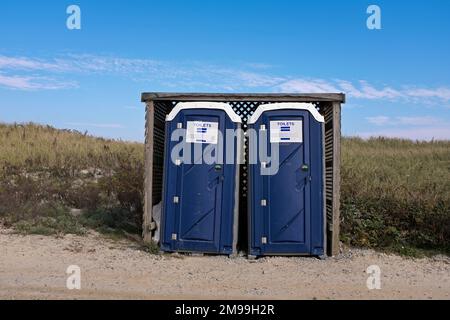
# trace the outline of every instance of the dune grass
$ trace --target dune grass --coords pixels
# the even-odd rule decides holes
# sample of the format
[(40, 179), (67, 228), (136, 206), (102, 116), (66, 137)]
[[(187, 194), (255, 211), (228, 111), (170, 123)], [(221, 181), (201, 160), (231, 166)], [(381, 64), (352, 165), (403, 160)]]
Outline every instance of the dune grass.
[(87, 134), (72, 130), (58, 130), (52, 127), (30, 123), (28, 124), (16, 124), (12, 125), (0, 124), (0, 164), (8, 166), (22, 167), (32, 171), (39, 171), (49, 169), (54, 170), (70, 168), (77, 170), (93, 168), (107, 170), (116, 166), (119, 157), (127, 157), (133, 161), (143, 161), (143, 148), (142, 144), (92, 137)]
[(413, 248), (432, 250), (442, 250), (449, 252), (450, 244), (450, 141), (415, 142), (407, 140), (381, 138), (365, 140), (354, 138), (347, 138), (342, 140), (342, 202), (342, 239), (349, 244), (366, 247), (383, 248), (390, 248), (407, 254)]
[[(143, 168), (144, 148), (142, 144), (93, 137), (85, 133), (69, 130), (58, 130), (49, 126), (44, 126), (30, 123), (12, 125), (0, 124), (0, 216), (7, 225), (14, 226), (19, 232), (51, 234), (64, 233), (84, 233), (87, 227), (110, 233), (125, 232), (139, 233), (141, 229), (143, 189)], [(75, 209), (83, 215), (71, 214)]]
[[(132, 233), (139, 234), (141, 226), (143, 192), (144, 148), (142, 144), (93, 137), (83, 133), (33, 124), (15, 125), (0, 124), (0, 218), (21, 233), (39, 233), (44, 234), (73, 233), (84, 234), (89, 227), (110, 234)], [(355, 138), (342, 138), (342, 149), (341, 240), (350, 245), (390, 250), (410, 255), (416, 254), (417, 249), (432, 250), (449, 253), (450, 247), (450, 141), (416, 142), (405, 140), (379, 138), (367, 140)], [(82, 215), (73, 215), (73, 209), (82, 209)]]

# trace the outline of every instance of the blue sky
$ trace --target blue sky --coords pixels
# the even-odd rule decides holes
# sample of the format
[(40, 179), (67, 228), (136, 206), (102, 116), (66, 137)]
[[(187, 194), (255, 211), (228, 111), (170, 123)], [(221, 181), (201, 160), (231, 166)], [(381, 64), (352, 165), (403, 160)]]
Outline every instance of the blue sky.
[[(54, 1), (1, 0), (0, 8), (0, 122), (36, 122), (88, 132), (95, 135), (143, 142), (144, 128), (144, 108), (139, 95), (145, 91), (248, 92), (345, 92), (348, 101), (343, 110), (343, 134), (367, 137), (380, 135), (421, 139), (450, 139), (450, 1), (442, 0), (414, 1), (198, 1)], [(66, 7), (76, 3), (81, 9), (81, 30), (69, 30), (66, 26)], [(367, 7), (376, 3), (381, 9), (382, 30), (370, 30), (366, 27)]]

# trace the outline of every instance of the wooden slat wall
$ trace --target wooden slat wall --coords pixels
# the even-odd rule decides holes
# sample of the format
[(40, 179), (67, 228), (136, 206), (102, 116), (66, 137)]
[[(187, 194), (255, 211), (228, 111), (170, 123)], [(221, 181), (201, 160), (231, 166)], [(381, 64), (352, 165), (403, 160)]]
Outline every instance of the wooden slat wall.
[(152, 241), (152, 233), (156, 226), (153, 222), (152, 212), (153, 206), (161, 201), (162, 197), (163, 172), (164, 158), (165, 130), (165, 117), (173, 107), (173, 103), (165, 101), (148, 101), (146, 105), (145, 143), (145, 194), (144, 203), (143, 226), (143, 238), (146, 243)]
[[(155, 226), (152, 219), (152, 207), (161, 201), (162, 193), (163, 166), (165, 130), (165, 117), (177, 102), (192, 100), (183, 95), (184, 100), (172, 99), (166, 99), (146, 101), (146, 118), (145, 161), (145, 198), (143, 222), (143, 235), (144, 241), (152, 241), (152, 231)], [(325, 192), (326, 201), (325, 205), (327, 221), (326, 226), (328, 255), (335, 255), (339, 253), (339, 246), (340, 172), (340, 120), (341, 106), (340, 102), (327, 102), (318, 103), (319, 110), (325, 118)], [(247, 127), (246, 122), (260, 104), (285, 101), (286, 97), (271, 97), (265, 101), (260, 99), (253, 101), (245, 99), (238, 97), (229, 97), (223, 100), (207, 99), (211, 101), (228, 102), (243, 120), (243, 129)], [(242, 204), (246, 204), (246, 166), (242, 166), (241, 171), (240, 199)], [(241, 205), (241, 237), (244, 233), (246, 212), (247, 206)], [(288, 102), (307, 102), (298, 98)], [(245, 240), (240, 243), (245, 244)]]
[(327, 233), (327, 246), (329, 255), (337, 255), (339, 252), (339, 246), (340, 212), (339, 214), (340, 206), (340, 138), (341, 134), (340, 129), (340, 121), (341, 105), (337, 102), (328, 102), (320, 104), (320, 111), (325, 118), (325, 204), (327, 223), (326, 227)]
[(144, 182), (145, 186), (144, 191), (144, 202), (143, 225), (143, 238), (145, 242), (151, 242), (152, 238), (152, 231), (154, 227), (152, 215), (153, 191), (153, 172), (154, 128), (154, 112), (155, 110), (153, 101), (148, 101), (146, 104), (146, 113), (145, 136), (145, 177)]
[(164, 156), (165, 134), (165, 118), (167, 114), (171, 111), (173, 104), (169, 102), (154, 101), (154, 106), (155, 110), (154, 131), (154, 143), (153, 166), (153, 188), (152, 197), (153, 195), (152, 204), (154, 205), (160, 202), (162, 197), (163, 170)]

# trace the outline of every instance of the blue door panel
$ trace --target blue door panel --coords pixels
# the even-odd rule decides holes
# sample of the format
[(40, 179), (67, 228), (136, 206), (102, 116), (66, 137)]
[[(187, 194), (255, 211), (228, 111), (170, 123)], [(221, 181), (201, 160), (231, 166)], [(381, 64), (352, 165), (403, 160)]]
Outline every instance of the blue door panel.
[[(277, 254), (317, 254), (323, 246), (323, 232), (312, 237), (312, 233), (323, 227), (322, 168), (322, 160), (321, 156), (322, 140), (321, 125), (312, 118), (308, 111), (298, 110), (279, 110), (265, 112), (251, 128), (258, 130), (262, 124), (268, 129), (267, 138), (263, 141), (257, 141), (258, 146), (263, 143), (269, 144), (269, 148), (271, 152), (270, 137), (270, 121), (302, 121), (303, 133), (303, 142), (279, 143), (279, 169), (277, 175), (260, 175), (261, 166), (260, 162), (249, 167), (250, 179), (249, 211), (250, 237), (250, 253), (254, 255)], [(267, 199), (266, 206), (261, 205), (261, 199)], [(314, 250), (310, 244), (314, 238)], [(307, 166), (308, 170), (304, 170), (303, 166)], [(321, 240), (317, 241), (319, 236)]]
[[(301, 166), (305, 163), (305, 159), (308, 155), (308, 149), (309, 145), (306, 140), (305, 134), (303, 131), (304, 143), (279, 143), (279, 169), (277, 174), (263, 177), (268, 187), (267, 192), (263, 196), (268, 200), (268, 204), (263, 210), (268, 212), (264, 215), (267, 217), (265, 233), (268, 235), (268, 241), (265, 247), (266, 252), (274, 252), (285, 250), (288, 245), (290, 250), (301, 251), (309, 251), (309, 239), (305, 236), (306, 228), (305, 229), (306, 218), (309, 214), (309, 209), (305, 195), (309, 186), (306, 182), (309, 173), (301, 171)], [(270, 121), (302, 121), (303, 127), (307, 126), (307, 122), (304, 117), (298, 117), (274, 116), (266, 115), (262, 117), (263, 122), (269, 130), (268, 137), (270, 137)]]
[[(201, 150), (201, 155), (209, 144), (187, 143), (186, 147), (190, 152), (190, 163), (174, 164), (170, 158), (172, 149), (180, 141), (170, 141), (170, 133), (177, 128), (177, 123), (182, 123), (182, 128), (187, 128), (187, 121), (204, 121), (218, 123), (218, 130), (224, 132), (225, 128), (232, 128), (236, 125), (228, 119), (225, 112), (217, 110), (186, 109), (181, 111), (171, 122), (166, 123), (166, 142), (164, 176), (162, 220), (162, 234), (161, 249), (167, 251), (185, 251), (219, 253), (232, 253), (232, 232), (233, 216), (234, 200), (229, 196), (234, 194), (236, 169), (234, 165), (225, 165), (215, 166), (220, 163), (218, 151), (211, 153), (214, 159), (213, 163), (208, 164), (200, 159), (194, 149)], [(218, 139), (217, 150), (224, 147), (226, 141)], [(174, 195), (180, 199), (178, 203), (173, 202)], [(228, 226), (228, 229), (224, 229), (224, 225)]]

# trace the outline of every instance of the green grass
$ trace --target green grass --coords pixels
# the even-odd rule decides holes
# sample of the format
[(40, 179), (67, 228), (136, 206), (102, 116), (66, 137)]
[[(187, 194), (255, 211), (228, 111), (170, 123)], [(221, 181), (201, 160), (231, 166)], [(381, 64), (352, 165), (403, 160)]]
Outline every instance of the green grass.
[(342, 232), (342, 241), (352, 245), (390, 250), (413, 256), (415, 250), (440, 250), (448, 253), (450, 249), (450, 141), (416, 142), (405, 140), (380, 138), (367, 140), (352, 138), (345, 138), (342, 145), (342, 192), (341, 196)]
[(128, 233), (131, 234), (139, 234), (141, 231), (140, 227), (130, 219), (130, 212), (121, 208), (114, 208), (112, 209), (98, 209), (94, 211), (89, 211), (80, 216), (79, 220), (82, 225), (98, 231), (104, 234), (115, 236), (121, 236)]
[(144, 251), (145, 251), (151, 254), (159, 254), (160, 251), (159, 246), (156, 242), (152, 241), (148, 243), (144, 243), (143, 246)]
[(18, 214), (11, 214), (4, 216), (4, 223), (8, 226), (13, 226), (18, 233), (25, 234), (55, 235), (68, 233), (82, 235), (86, 233), (86, 229), (78, 219), (70, 214), (65, 206), (57, 203), (37, 203), (31, 207), (23, 206), (19, 208)]
[[(82, 234), (91, 228), (113, 237), (141, 233), (144, 159), (144, 148), (142, 144), (93, 137), (76, 131), (58, 130), (51, 127), (33, 124), (15, 125), (0, 124), (0, 219), (22, 233), (55, 234), (73, 233)], [(341, 238), (346, 244), (395, 252), (410, 256), (418, 256), (431, 252), (450, 252), (450, 141), (416, 142), (394, 139), (376, 139), (364, 140), (353, 138), (343, 138), (342, 146)], [(84, 214), (76, 217), (70, 214), (70, 208), (83, 209)], [(156, 253), (157, 248), (152, 244), (145, 250)]]

